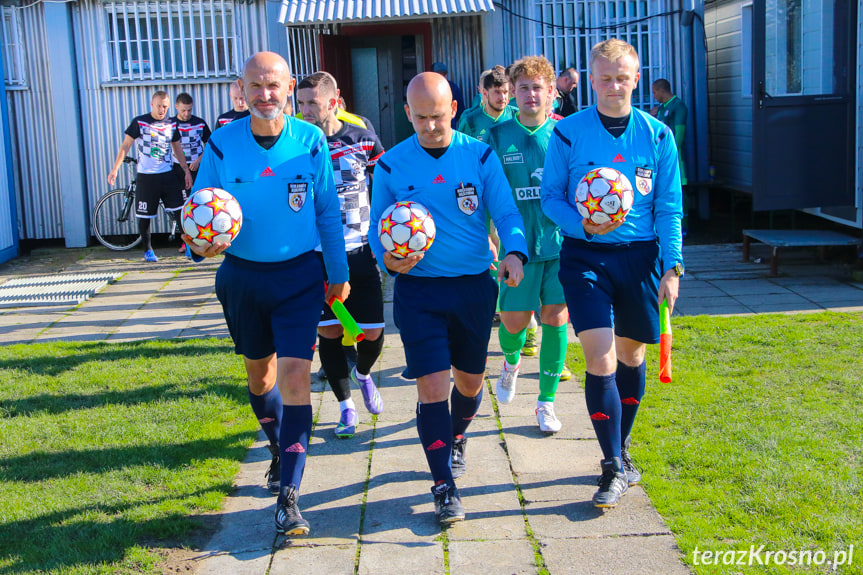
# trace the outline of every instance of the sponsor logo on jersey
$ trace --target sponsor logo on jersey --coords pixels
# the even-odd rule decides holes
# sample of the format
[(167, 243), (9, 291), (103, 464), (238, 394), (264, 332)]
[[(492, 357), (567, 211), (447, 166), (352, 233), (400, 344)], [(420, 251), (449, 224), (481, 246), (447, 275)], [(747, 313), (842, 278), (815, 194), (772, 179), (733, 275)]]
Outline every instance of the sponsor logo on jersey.
[(636, 167), (635, 174), (635, 187), (644, 197), (652, 191), (652, 169), (643, 167)]
[(517, 152), (507, 153), (503, 157), (503, 164), (511, 164), (524, 163), (523, 154), (516, 151)]
[(268, 166), (260, 175), (260, 177), (270, 177), (275, 176), (275, 175), (271, 168)]
[(626, 162), (626, 161), (622, 155), (623, 154), (618, 153), (613, 160), (614, 163), (617, 163)]
[(533, 186), (531, 187), (515, 188), (516, 196), (518, 201), (535, 200), (540, 200), (540, 186)]
[(531, 175), (531, 179), (536, 178), (540, 183), (542, 182), (543, 172), (543, 168), (537, 168)]
[(446, 183), (446, 181), (442, 175), (440, 173), (433, 181), (434, 184)]
[(460, 210), (465, 214), (469, 216), (476, 212), (478, 208), (478, 195), (475, 187), (469, 183), (466, 185), (462, 184), (461, 186), (455, 189), (457, 203)]
[(308, 185), (308, 182), (293, 182), (288, 184), (289, 192), (289, 207), (295, 212), (299, 212), (305, 204)]

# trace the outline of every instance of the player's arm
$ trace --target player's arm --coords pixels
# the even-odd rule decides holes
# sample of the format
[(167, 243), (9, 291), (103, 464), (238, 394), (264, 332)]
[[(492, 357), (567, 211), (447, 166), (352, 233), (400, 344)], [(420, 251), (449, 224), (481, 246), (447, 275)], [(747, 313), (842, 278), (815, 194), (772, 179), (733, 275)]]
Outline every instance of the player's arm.
[(545, 215), (556, 224), (568, 235), (575, 237), (586, 237), (582, 223), (583, 219), (574, 206), (567, 198), (570, 173), (570, 157), (572, 150), (572, 143), (567, 136), (560, 131), (556, 126), (550, 139), (545, 159), (541, 189), (541, 206)]
[(657, 172), (654, 184), (654, 223), (660, 246), (662, 273), (659, 289), (659, 302), (667, 298), (672, 311), (678, 295), (679, 279), (675, 271), (675, 265), (683, 263), (681, 226), (682, 212), (682, 195), (677, 148), (672, 136), (670, 129), (666, 129), (658, 136), (657, 163)]
[[(206, 148), (206, 145), (211, 135), (211, 132), (207, 124), (204, 121), (201, 135), (201, 139), (202, 147)], [(194, 160), (190, 166), (190, 170), (197, 172), (199, 170), (203, 155), (199, 155), (197, 159)]]
[(528, 251), (525, 235), (523, 219), (515, 203), (510, 186), (498, 157), (490, 147), (480, 157), (481, 167), (480, 172), (483, 178), (483, 198), (506, 254), (499, 264), (498, 273), (498, 281), (504, 280), (510, 287), (516, 287), (524, 276), (523, 265), (527, 263)]
[(120, 146), (111, 170), (108, 175), (107, 180), (112, 187), (115, 183), (119, 168), (122, 164), (124, 159), (129, 153), (134, 142), (134, 140), (130, 135), (126, 134), (123, 141)]
[(378, 161), (385, 151), (377, 135), (373, 132), (369, 131), (370, 140), (372, 144), (372, 148), (368, 153), (369, 159), (366, 166), (366, 170), (369, 180), (369, 193), (371, 194), (375, 167)]
[[(315, 141), (311, 156), (314, 174), (314, 205), (316, 216), (316, 225), (320, 239), (323, 257), (331, 287), (335, 285), (347, 284), (349, 277), (348, 265), (345, 250), (344, 234), (342, 226), (340, 205), (334, 181), (332, 166), (324, 136), (320, 134), (319, 138)], [(346, 293), (342, 295), (335, 292), (329, 295), (337, 295), (343, 299), (347, 297)]]
[(185, 189), (190, 189), (193, 183), (189, 167), (186, 162), (185, 155), (182, 149), (181, 139), (179, 131), (176, 128), (176, 123), (173, 132), (171, 145), (174, 152), (174, 156), (175, 160), (180, 166), (183, 169), (185, 178)]

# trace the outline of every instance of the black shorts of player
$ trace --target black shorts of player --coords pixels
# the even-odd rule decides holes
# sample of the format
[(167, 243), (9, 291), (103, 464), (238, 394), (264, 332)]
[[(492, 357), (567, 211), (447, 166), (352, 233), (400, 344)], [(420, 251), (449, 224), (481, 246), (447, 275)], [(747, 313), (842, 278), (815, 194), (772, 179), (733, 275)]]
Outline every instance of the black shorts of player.
[(254, 360), (265, 358), (274, 353), (279, 357), (290, 357), (312, 360), (317, 336), (316, 327), (325, 292), (320, 262), (314, 252), (308, 252), (290, 260), (282, 262), (252, 262), (227, 254), (216, 275), (216, 294), (222, 306), (228, 328), (235, 345), (235, 353)]
[(489, 342), (499, 287), (487, 271), (476, 275), (453, 277), (415, 277), (408, 275), (397, 275), (394, 288), (394, 319), (403, 342), (408, 372), (413, 379), (437, 372), (449, 370), (451, 366), (469, 374), (480, 374), (485, 372)]
[(155, 218), (158, 212), (159, 201), (162, 200), (166, 211), (178, 210), (182, 208), (184, 201), (182, 190), (177, 189), (177, 181), (173, 170), (157, 174), (138, 174), (136, 188), (136, 216), (140, 218)]
[[(177, 179), (177, 184), (183, 196), (184, 204), (186, 199), (188, 199), (190, 188), (185, 188), (185, 173), (178, 163), (173, 163), (173, 171)], [(196, 178), (197, 171), (190, 171), (192, 179), (192, 184), (193, 186)]]
[[(351, 290), (349, 296), (345, 302), (345, 306), (362, 329), (384, 328), (385, 324), (383, 306), (382, 286), (379, 272), (370, 247), (365, 245), (354, 250), (347, 252), (347, 257), (350, 275), (349, 280)], [(329, 305), (325, 304), (321, 312), (319, 326), (337, 325), (339, 322)], [(326, 269), (324, 273), (326, 278)]]
[(658, 260), (659, 248), (655, 241), (634, 242), (622, 244), (601, 244), (566, 237), (562, 244), (559, 276), (575, 333), (596, 328), (612, 328), (617, 336), (629, 338), (642, 343), (653, 344), (659, 342), (658, 292), (660, 265)]

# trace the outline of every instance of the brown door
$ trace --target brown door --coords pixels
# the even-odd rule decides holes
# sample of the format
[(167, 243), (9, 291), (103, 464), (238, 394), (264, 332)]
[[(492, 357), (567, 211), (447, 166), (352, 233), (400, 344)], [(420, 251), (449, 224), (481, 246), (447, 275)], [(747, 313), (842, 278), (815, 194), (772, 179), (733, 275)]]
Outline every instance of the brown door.
[(351, 39), (345, 36), (333, 35), (320, 35), (321, 69), (333, 75), (336, 79), (341, 95), (344, 99), (348, 110), (353, 110), (353, 77), (351, 61)]

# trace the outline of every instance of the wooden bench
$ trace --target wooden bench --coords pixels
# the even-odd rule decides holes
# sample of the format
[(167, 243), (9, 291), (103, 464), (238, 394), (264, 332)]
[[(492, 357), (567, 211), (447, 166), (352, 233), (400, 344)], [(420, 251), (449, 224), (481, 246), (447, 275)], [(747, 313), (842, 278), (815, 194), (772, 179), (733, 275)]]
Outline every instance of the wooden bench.
[(819, 247), (822, 260), (824, 258), (826, 246), (857, 246), (861, 239), (834, 231), (810, 230), (773, 230), (743, 229), (743, 261), (748, 261), (750, 256), (750, 243), (752, 239), (771, 246), (772, 250), (769, 276), (774, 277), (778, 275), (778, 251), (780, 247)]

